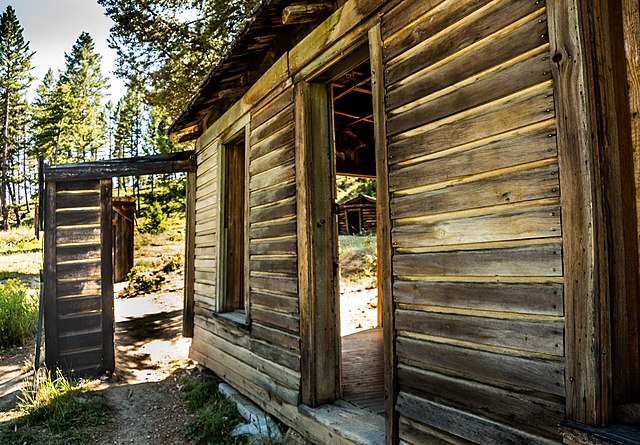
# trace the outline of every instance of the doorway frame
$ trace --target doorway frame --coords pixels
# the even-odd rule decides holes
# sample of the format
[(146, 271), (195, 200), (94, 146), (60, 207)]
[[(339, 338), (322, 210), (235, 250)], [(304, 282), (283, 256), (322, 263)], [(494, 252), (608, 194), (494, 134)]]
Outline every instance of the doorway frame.
[(381, 30), (377, 22), (362, 40), (341, 52), (341, 57), (329, 66), (319, 75), (298, 81), (294, 86), (295, 103), (297, 200), (298, 218), (298, 271), (300, 303), (301, 343), (301, 404), (313, 407), (338, 400), (340, 396), (340, 338), (336, 320), (339, 315), (337, 284), (337, 269), (333, 193), (327, 193), (334, 185), (333, 176), (317, 172), (333, 172), (330, 105), (326, 83), (366, 60), (371, 64), (374, 124), (377, 198), (378, 276), (378, 294), (382, 301), (382, 312), (384, 339), (385, 407), (385, 433), (387, 443), (392, 443), (397, 434), (396, 397), (394, 307), (392, 295), (392, 261), (391, 224), (389, 200), (386, 127)]
[[(59, 365), (58, 346), (59, 339), (57, 330), (58, 310), (56, 286), (57, 282), (56, 264), (57, 260), (56, 211), (55, 192), (59, 183), (97, 180), (100, 185), (101, 257), (100, 255), (102, 315), (102, 357), (101, 366), (82, 376), (95, 377), (115, 369), (113, 290), (111, 201), (112, 178), (124, 176), (136, 176), (183, 172), (187, 173), (186, 182), (186, 199), (185, 274), (183, 317), (183, 337), (193, 337), (194, 309), (194, 288), (192, 283), (194, 274), (194, 258), (193, 254), (195, 243), (195, 177), (197, 169), (196, 157), (193, 151), (184, 152), (61, 165), (44, 165), (43, 170), (43, 181), (46, 185), (44, 197), (44, 226), (45, 230), (44, 251), (44, 274), (43, 278), (46, 351), (46, 363), (51, 370)], [(63, 367), (63, 371), (74, 371)]]

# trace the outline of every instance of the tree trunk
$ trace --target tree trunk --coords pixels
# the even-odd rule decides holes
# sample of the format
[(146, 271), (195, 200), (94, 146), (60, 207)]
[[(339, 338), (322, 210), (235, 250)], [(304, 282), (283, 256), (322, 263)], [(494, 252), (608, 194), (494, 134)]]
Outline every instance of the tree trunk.
[(1, 185), (0, 190), (0, 207), (1, 219), (0, 227), (3, 231), (8, 229), (8, 211), (6, 199), (7, 195), (7, 168), (9, 148), (9, 138), (8, 134), (9, 116), (9, 92), (7, 89), (4, 94), (3, 121), (3, 140), (2, 163), (2, 169), (0, 181)]
[(20, 209), (19, 194), (17, 200), (16, 195), (16, 184), (11, 182), (8, 186), (9, 195), (11, 199), (12, 207), (16, 221), (16, 226), (19, 226), (21, 224)]
[(23, 179), (24, 191), (26, 206), (26, 210), (28, 214), (30, 214), (29, 195), (29, 179), (27, 173), (27, 160), (26, 147), (23, 151)]

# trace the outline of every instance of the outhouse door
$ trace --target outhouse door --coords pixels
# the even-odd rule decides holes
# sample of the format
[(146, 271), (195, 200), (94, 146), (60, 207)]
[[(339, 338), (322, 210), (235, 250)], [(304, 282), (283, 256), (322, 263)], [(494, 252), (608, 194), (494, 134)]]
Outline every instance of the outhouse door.
[(112, 272), (112, 179), (100, 179), (64, 181), (48, 181), (45, 186), (44, 239), (44, 273), (43, 277), (45, 297), (45, 361), (49, 369), (57, 368), (81, 376), (95, 376), (114, 369), (114, 321)]

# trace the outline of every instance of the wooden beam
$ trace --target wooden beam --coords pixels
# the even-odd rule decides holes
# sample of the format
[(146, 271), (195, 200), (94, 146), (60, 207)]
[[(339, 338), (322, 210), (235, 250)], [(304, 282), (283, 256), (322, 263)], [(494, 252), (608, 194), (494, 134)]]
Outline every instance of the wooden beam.
[(382, 318), (384, 350), (385, 420), (386, 444), (395, 445), (398, 441), (398, 414), (395, 408), (398, 394), (397, 385), (397, 359), (395, 351), (395, 329), (394, 325), (395, 311), (395, 305), (393, 299), (393, 286), (391, 226), (387, 143), (383, 51), (380, 23), (378, 22), (369, 32), (369, 45), (371, 61), (371, 83), (373, 95), (373, 107), (377, 189), (376, 194), (377, 205), (378, 287), (379, 305), (382, 309)]
[(113, 251), (112, 240), (112, 180), (109, 178), (100, 180), (100, 198), (101, 202), (100, 207), (101, 245), (101, 284), (102, 296), (103, 366), (102, 372), (113, 372), (115, 369), (115, 361), (114, 338), (115, 333), (114, 314), (113, 273), (113, 264), (112, 255)]
[(295, 88), (297, 220), (298, 270), (298, 285), (300, 299), (301, 359), (301, 396), (303, 404), (313, 407), (336, 400), (340, 392), (340, 351), (338, 321), (336, 263), (334, 218), (332, 214), (333, 197), (332, 188), (333, 155), (330, 147), (329, 122), (329, 100), (326, 85), (301, 82)]
[[(612, 381), (626, 387), (625, 393), (638, 383), (626, 386), (630, 381), (625, 375), (638, 367), (629, 367), (625, 347), (637, 348), (637, 325), (629, 326), (627, 303), (637, 312), (637, 239), (633, 181), (629, 116), (624, 69), (624, 51), (621, 36), (622, 23), (620, 5), (600, 0), (554, 0), (547, 3), (558, 128), (558, 152), (562, 198), (563, 253), (565, 284), (565, 334), (567, 418), (593, 426), (604, 426), (610, 421), (612, 412), (611, 402), (616, 393)], [(637, 359), (637, 351), (629, 357)]]
[(53, 370), (58, 366), (58, 338), (57, 303), (57, 268), (56, 247), (57, 243), (56, 218), (56, 189), (57, 183), (48, 181), (45, 185), (45, 191), (42, 217), (44, 221), (44, 310), (45, 344), (45, 358), (48, 369)]
[(320, 2), (318, 3), (294, 3), (284, 8), (282, 14), (282, 23), (285, 25), (290, 25), (311, 22), (318, 22), (326, 18), (331, 12), (334, 6), (329, 2)]
[(189, 338), (193, 337), (194, 325), (194, 308), (195, 264), (195, 240), (196, 218), (195, 212), (196, 192), (196, 173), (192, 172), (188, 172), (186, 182), (186, 225), (185, 248), (184, 295), (183, 320), (182, 335)]
[(191, 150), (183, 152), (146, 156), (80, 163), (45, 166), (44, 173), (46, 181), (67, 181), (110, 178), (115, 177), (184, 172), (195, 172), (197, 167), (195, 155)]

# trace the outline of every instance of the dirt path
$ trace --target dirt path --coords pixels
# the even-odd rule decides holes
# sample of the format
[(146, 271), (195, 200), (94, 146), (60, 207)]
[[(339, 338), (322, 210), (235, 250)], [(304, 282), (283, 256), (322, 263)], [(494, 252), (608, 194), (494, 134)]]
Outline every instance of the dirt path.
[(101, 436), (95, 438), (95, 444), (188, 444), (184, 437), (184, 430), (188, 417), (179, 389), (179, 376), (194, 369), (194, 365), (187, 357), (190, 340), (181, 337), (182, 321), (182, 284), (180, 275), (175, 273), (163, 288), (162, 292), (135, 298), (115, 300), (116, 334), (116, 371), (113, 377), (96, 388), (103, 392), (113, 409), (112, 419)]
[[(126, 444), (155, 445), (184, 444), (190, 443), (184, 438), (184, 428), (189, 418), (179, 388), (179, 377), (185, 373), (193, 372), (195, 365), (187, 357), (191, 339), (182, 338), (182, 279), (180, 272), (174, 272), (166, 279), (161, 292), (135, 298), (115, 300), (116, 334), (116, 371), (110, 379), (98, 382), (94, 390), (102, 393), (111, 407), (111, 420), (94, 435), (87, 445)], [(21, 386), (29, 382), (22, 370), (24, 363), (34, 356), (30, 347), (8, 351), (0, 359), (0, 423), (18, 415), (14, 408)]]

